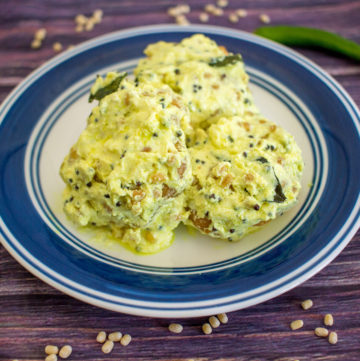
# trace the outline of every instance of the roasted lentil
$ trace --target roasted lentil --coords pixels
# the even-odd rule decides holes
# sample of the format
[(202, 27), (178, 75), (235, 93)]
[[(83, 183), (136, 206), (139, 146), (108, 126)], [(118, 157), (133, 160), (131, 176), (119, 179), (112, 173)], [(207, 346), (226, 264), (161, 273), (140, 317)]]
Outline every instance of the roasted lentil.
[(66, 345), (62, 347), (59, 352), (59, 356), (63, 359), (66, 359), (71, 355), (72, 351), (72, 347), (70, 345)]
[(45, 39), (47, 32), (45, 28), (42, 28), (38, 29), (35, 33), (35, 37), (34, 35), (35, 39), (36, 39), (41, 41)]
[(218, 318), (216, 316), (212, 316), (210, 317), (209, 318), (209, 322), (212, 328), (216, 328), (220, 326), (220, 322)]
[(108, 354), (112, 351), (114, 346), (114, 342), (109, 340), (107, 340), (102, 346), (102, 352), (106, 354)]
[(292, 330), (296, 330), (302, 328), (304, 324), (302, 320), (294, 320), (296, 321), (292, 321), (290, 325), (290, 327)]
[(266, 24), (270, 23), (271, 19), (270, 18), (267, 14), (260, 14), (259, 18), (261, 22), (266, 23)]
[(310, 309), (313, 305), (313, 301), (310, 299), (306, 299), (308, 300), (304, 300), (301, 304), (302, 308), (305, 310), (306, 310)]
[(238, 17), (243, 18), (247, 16), (247, 11), (244, 9), (238, 9), (237, 11), (236, 9), (236, 13)]
[(222, 324), (227, 324), (228, 322), (228, 317), (226, 313), (220, 313), (222, 314), (218, 314), (217, 317)]
[(177, 15), (175, 19), (177, 24), (180, 25), (181, 25), (185, 26), (190, 24), (190, 23), (187, 18), (183, 15)]
[(316, 327), (318, 328), (315, 328), (314, 332), (316, 336), (321, 337), (327, 337), (329, 333), (329, 332), (326, 328), (320, 327)]
[(336, 344), (338, 340), (338, 336), (336, 332), (332, 331), (333, 332), (330, 332), (328, 339), (328, 341), (329, 343), (334, 345)]
[(228, 6), (228, 0), (218, 0), (217, 3), (218, 6), (220, 7), (224, 7)]
[(329, 326), (333, 326), (334, 322), (333, 316), (330, 314), (326, 314), (324, 318), (324, 325)]
[(238, 15), (236, 13), (232, 13), (228, 15), (230, 16), (228, 17), (230, 22), (235, 23), (237, 23), (239, 20)]
[(201, 14), (200, 12), (199, 19), (201, 22), (208, 22), (209, 18), (209, 15), (206, 13), (202, 12)]
[(52, 354), (48, 355), (45, 359), (45, 361), (57, 361), (58, 359), (58, 358), (56, 354)]
[(108, 339), (111, 341), (116, 342), (120, 341), (122, 337), (122, 333), (117, 331), (118, 332), (113, 332), (109, 334)]
[(47, 345), (45, 348), (45, 353), (49, 355), (54, 354), (58, 354), (59, 350), (60, 349), (56, 346), (52, 345)]
[(129, 334), (125, 334), (121, 339), (120, 341), (121, 345), (125, 346), (129, 345), (130, 341), (131, 343), (132, 338)]
[(171, 323), (168, 327), (169, 331), (173, 333), (181, 333), (183, 330), (183, 326), (181, 324), (175, 323)]
[(42, 44), (40, 40), (36, 39), (34, 39), (31, 43), (31, 48), (36, 49), (40, 48)]
[(105, 331), (101, 331), (97, 334), (96, 341), (100, 343), (104, 343), (106, 340), (106, 338), (107, 336)]
[(208, 323), (204, 323), (202, 326), (202, 330), (204, 334), (208, 334), (207, 335), (212, 333), (212, 328), (210, 324)]
[(61, 43), (59, 42), (55, 42), (53, 45), (53, 49), (55, 52), (59, 52), (61, 51), (63, 47)]

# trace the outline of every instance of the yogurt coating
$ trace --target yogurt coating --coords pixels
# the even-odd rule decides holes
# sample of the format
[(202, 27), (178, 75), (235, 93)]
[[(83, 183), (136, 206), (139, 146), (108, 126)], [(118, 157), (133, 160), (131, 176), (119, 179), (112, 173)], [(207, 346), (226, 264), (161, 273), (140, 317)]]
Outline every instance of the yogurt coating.
[(190, 111), (191, 124), (194, 129), (199, 127), (204, 129), (225, 115), (243, 115), (245, 111), (259, 112), (254, 104), (252, 95), (248, 87), (248, 76), (245, 71), (244, 63), (240, 54), (228, 53), (224, 47), (218, 45), (211, 39), (201, 34), (196, 34), (177, 43), (159, 42), (148, 46), (145, 50), (146, 58), (141, 60), (134, 72), (138, 81), (147, 81), (157, 85), (166, 84), (170, 86), (175, 93), (180, 94)]
[(295, 204), (301, 186), (300, 182), (303, 166), (301, 153), (292, 136), (285, 130), (257, 114), (248, 113), (243, 117), (233, 117), (221, 118), (218, 122), (211, 125), (207, 131), (198, 128), (195, 138), (195, 145), (189, 149), (192, 160), (194, 182), (186, 191), (187, 205), (190, 215), (186, 223), (213, 237), (236, 241), (240, 240), (244, 235), (257, 229), (284, 212)]
[(173, 231), (181, 221), (205, 234), (233, 242), (256, 230), (292, 207), (296, 202), (301, 186), (300, 182), (303, 168), (301, 152), (294, 139), (287, 131), (262, 116), (254, 104), (248, 85), (248, 78), (241, 55), (231, 53), (203, 35), (197, 34), (176, 43), (159, 42), (148, 46), (145, 51), (147, 58), (140, 60), (135, 72), (135, 81), (128, 81), (123, 73), (109, 72), (105, 78), (98, 77), (91, 90), (90, 100), (100, 100), (88, 119), (88, 124), (62, 164), (60, 174), (67, 185), (64, 194), (64, 211), (77, 225), (101, 227), (111, 236), (138, 253), (155, 253), (169, 246), (174, 238)]
[[(180, 126), (189, 122), (188, 110), (179, 96), (175, 94), (166, 85), (156, 88), (149, 84), (135, 84), (125, 79), (116, 91), (102, 98), (89, 117), (86, 128), (65, 158), (60, 170), (60, 174), (67, 186), (64, 192), (64, 210), (68, 217), (79, 225), (107, 226), (114, 231), (134, 235), (128, 239), (134, 239), (132, 246), (146, 252), (145, 243), (156, 243), (156, 239), (148, 233), (161, 231), (162, 236), (167, 235), (167, 242), (171, 242), (173, 229), (178, 225), (184, 214), (182, 193), (192, 180), (191, 162), (185, 143), (185, 135)], [(118, 74), (110, 72), (105, 79), (98, 78), (92, 90), (94, 92), (111, 83)], [(134, 231), (140, 227), (145, 231)], [(132, 228), (131, 232), (123, 227)]]

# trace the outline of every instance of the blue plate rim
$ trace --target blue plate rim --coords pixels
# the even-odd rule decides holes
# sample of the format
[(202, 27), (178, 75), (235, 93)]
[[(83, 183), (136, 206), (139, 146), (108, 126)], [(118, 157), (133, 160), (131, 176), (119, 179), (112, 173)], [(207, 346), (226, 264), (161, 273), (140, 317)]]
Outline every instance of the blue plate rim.
[[(162, 24), (164, 25), (138, 27), (110, 33), (85, 42), (76, 48), (63, 53), (51, 59), (24, 79), (8, 96), (4, 101), (1, 107), (4, 112), (11, 104), (11, 98), (15, 97), (22, 87), (24, 87), (29, 79), (36, 75), (32, 81), (36, 81), (41, 76), (48, 66), (56, 66), (64, 57), (65, 59), (71, 54), (76, 54), (94, 46), (99, 42), (103, 42), (110, 39), (114, 36), (127, 35), (136, 35), (136, 32), (152, 31), (158, 33), (162, 31), (187, 32), (210, 32), (221, 31), (221, 35), (230, 36), (236, 34), (249, 38), (257, 39), (261, 39), (262, 46), (270, 47), (286, 55), (296, 62), (304, 66), (313, 73), (317, 72), (317, 76), (321, 81), (325, 83), (329, 82), (332, 90), (337, 90), (336, 94), (342, 102), (346, 101), (348, 105), (352, 107), (352, 113), (359, 118), (359, 110), (349, 95), (337, 81), (310, 60), (298, 53), (288, 48), (246, 32), (223, 27), (195, 25), (185, 28), (172, 25)], [(188, 317), (204, 315), (208, 315), (214, 311), (218, 312), (223, 311), (230, 311), (259, 303), (276, 296), (294, 287), (312, 276), (323, 268), (337, 256), (352, 238), (360, 225), (360, 217), (353, 217), (356, 210), (354, 207), (351, 212), (351, 222), (350, 229), (344, 230), (345, 236), (338, 245), (329, 246), (321, 250), (323, 254), (326, 248), (332, 248), (329, 254), (322, 259), (315, 267), (309, 269), (299, 277), (297, 277), (288, 284), (279, 289), (278, 288), (257, 299), (252, 298), (250, 302), (243, 302), (240, 308), (238, 303), (222, 306), (214, 306), (205, 310), (185, 311), (186, 315), (182, 312), (173, 310), (169, 313), (163, 316), (157, 311), (139, 309), (139, 310), (124, 306), (117, 308), (111, 303), (100, 301), (95, 301), (89, 297), (85, 300), (83, 295), (77, 292), (63, 286), (42, 273), (33, 266), (12, 248), (10, 244), (4, 240), (1, 240), (4, 246), (15, 259), (27, 269), (38, 277), (54, 287), (72, 296), (81, 300), (107, 309), (130, 313), (144, 316), (169, 317)], [(332, 241), (336, 238), (340, 238), (344, 235), (338, 233)], [(313, 261), (315, 257), (304, 264), (302, 268)], [(359, 131), (359, 123), (354, 123)], [(301, 60), (293, 59), (294, 55)], [(0, 222), (4, 227), (4, 225), (1, 217)], [(297, 269), (292, 273), (296, 273)], [(311, 66), (312, 70), (308, 68)]]
[[(55, 124), (60, 112), (55, 117), (52, 113), (57, 113), (59, 107), (70, 98), (74, 101), (82, 94), (88, 92), (88, 84), (82, 84), (77, 88), (73, 89), (70, 95), (58, 105), (50, 114), (47, 119), (51, 119), (51, 121), (41, 122), (41, 128), (38, 132), (33, 132), (28, 143), (25, 158), (25, 174), (29, 173), (28, 188), (31, 188), (31, 194), (41, 209), (47, 216), (43, 219), (45, 223), (50, 222), (52, 227), (58, 232), (62, 234), (65, 241), (69, 241), (72, 246), (78, 246), (82, 251), (91, 256), (98, 259), (126, 269), (152, 273), (167, 274), (188, 274), (194, 271), (211, 272), (215, 269), (218, 270), (231, 267), (247, 261), (251, 257), (259, 257), (259, 250), (263, 254), (283, 241), (284, 235), (289, 236), (288, 231), (294, 232), (294, 225), (308, 213), (308, 209), (313, 207), (313, 203), (318, 196), (319, 188), (325, 185), (320, 173), (324, 172), (324, 168), (328, 167), (322, 153), (325, 149), (321, 149), (321, 143), (326, 141), (323, 139), (319, 140), (319, 134), (313, 129), (314, 125), (309, 121), (308, 117), (291, 96), (267, 80), (253, 73), (254, 69), (248, 69), (248, 73), (251, 78), (251, 82), (260, 86), (273, 94), (275, 92), (282, 93), (282, 100), (286, 105), (295, 115), (302, 124), (306, 132), (313, 132), (308, 136), (312, 148), (315, 165), (312, 182), (313, 186), (309, 192), (302, 206), (286, 227), (282, 229), (270, 239), (258, 247), (239, 256), (213, 263), (200, 266), (184, 267), (173, 267), (149, 266), (127, 261), (113, 260), (110, 255), (104, 254), (100, 251), (91, 247), (77, 237), (68, 229), (62, 224), (50, 208), (43, 194), (39, 172), (39, 167), (32, 163), (39, 163), (39, 159), (46, 136)], [(36, 133), (35, 141), (31, 140)], [(71, 106), (72, 102), (64, 108)], [(90, 85), (93, 80), (89, 80)], [(306, 126), (302, 123), (307, 122)], [(32, 174), (36, 172), (36, 176)]]

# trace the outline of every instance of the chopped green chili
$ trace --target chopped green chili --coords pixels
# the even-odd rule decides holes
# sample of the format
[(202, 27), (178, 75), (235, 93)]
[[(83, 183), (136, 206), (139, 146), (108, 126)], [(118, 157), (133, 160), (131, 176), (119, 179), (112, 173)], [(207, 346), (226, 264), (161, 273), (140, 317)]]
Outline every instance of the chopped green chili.
[(312, 28), (292, 26), (287, 26), (266, 26), (257, 28), (254, 33), (286, 45), (304, 47), (322, 48), (332, 52), (339, 53), (355, 60), (360, 60), (360, 45), (352, 41), (333, 33), (318, 29)]

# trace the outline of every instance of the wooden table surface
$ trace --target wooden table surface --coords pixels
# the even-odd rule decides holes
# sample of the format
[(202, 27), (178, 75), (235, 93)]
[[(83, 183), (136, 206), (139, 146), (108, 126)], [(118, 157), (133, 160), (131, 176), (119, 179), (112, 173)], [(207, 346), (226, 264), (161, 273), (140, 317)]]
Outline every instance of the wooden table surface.
[[(313, 278), (289, 292), (263, 304), (229, 314), (229, 323), (222, 326), (209, 336), (204, 336), (199, 328), (206, 318), (183, 320), (184, 330), (180, 335), (170, 334), (167, 329), (168, 320), (135, 317), (103, 310), (80, 302), (61, 293), (34, 277), (24, 269), (0, 246), (0, 360), (44, 360), (43, 346), (50, 343), (60, 345), (70, 343), (73, 347), (72, 360), (223, 360), (360, 360), (360, 233), (358, 233), (343, 252), (329, 265)], [(10, 1), (0, 0), (0, 101), (29, 73), (54, 55), (52, 44), (58, 40), (66, 47), (105, 33), (134, 26), (174, 22), (166, 13), (168, 7), (177, 3), (169, 0), (88, 1), (84, 0), (14, 0)], [(360, 43), (360, 0), (229, 0), (229, 5), (225, 10), (225, 15), (240, 7), (248, 9), (248, 16), (236, 24), (229, 23), (227, 16), (212, 17), (208, 23), (251, 31), (261, 24), (258, 14), (265, 13), (269, 15), (273, 24), (294, 24), (306, 26), (315, 26), (337, 32)], [(360, 67), (359, 63), (311, 50), (299, 50), (324, 68), (340, 82), (360, 106)], [(104, 355), (95, 341), (98, 330), (119, 330), (129, 332), (133, 337), (132, 343), (126, 348), (118, 345), (110, 355)], [(104, 21), (89, 32), (75, 33), (73, 17), (80, 12), (89, 15), (95, 8), (101, 8), (104, 12)], [(329, 312), (334, 315), (335, 324), (332, 328), (338, 332), (339, 342), (335, 347), (313, 335), (313, 329), (322, 324), (322, 315)], [(30, 45), (35, 29), (46, 27), (48, 35), (41, 49), (32, 51)], [(189, 19), (194, 23), (199, 23), (198, 16), (208, 0), (189, 0), (192, 9)], [(293, 319), (304, 319), (305, 327), (297, 332), (290, 331), (289, 324)], [(299, 301), (312, 297), (315, 307), (305, 312), (299, 306)]]

